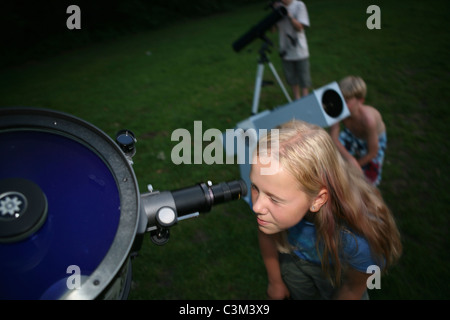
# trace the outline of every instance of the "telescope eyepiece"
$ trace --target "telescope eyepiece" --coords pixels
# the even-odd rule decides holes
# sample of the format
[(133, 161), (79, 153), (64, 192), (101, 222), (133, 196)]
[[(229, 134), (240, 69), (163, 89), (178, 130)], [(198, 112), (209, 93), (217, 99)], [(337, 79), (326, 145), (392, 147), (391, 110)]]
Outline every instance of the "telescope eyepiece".
[(158, 245), (163, 245), (169, 240), (169, 228), (177, 223), (178, 221), (196, 216), (200, 213), (209, 212), (213, 205), (239, 199), (247, 194), (247, 188), (246, 183), (242, 180), (235, 180), (237, 181), (224, 182), (214, 185), (210, 182), (206, 183), (201, 183), (193, 186), (171, 191), (152, 191), (141, 195), (141, 209), (147, 220), (146, 231), (150, 231), (150, 237), (153, 242)]
[(212, 191), (214, 197), (213, 204), (217, 204), (230, 201), (239, 199), (247, 194), (247, 186), (243, 180), (238, 180), (234, 181), (228, 182), (223, 182), (216, 185), (210, 187)]
[(188, 214), (195, 212), (206, 212), (210, 211), (212, 206), (215, 205), (226, 202), (239, 199), (247, 194), (247, 186), (243, 180), (234, 180), (236, 181), (224, 182), (214, 185), (210, 183), (201, 183), (194, 186), (176, 190), (171, 192), (174, 200), (177, 212), (179, 217)]

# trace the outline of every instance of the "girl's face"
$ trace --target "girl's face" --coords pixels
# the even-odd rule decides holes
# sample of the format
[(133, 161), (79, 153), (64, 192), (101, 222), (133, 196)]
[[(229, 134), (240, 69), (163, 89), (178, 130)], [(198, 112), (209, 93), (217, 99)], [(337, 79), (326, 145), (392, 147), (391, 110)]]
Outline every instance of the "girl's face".
[[(301, 191), (295, 178), (279, 164), (276, 168), (270, 175), (261, 175), (261, 169), (270, 166), (264, 157), (261, 162), (258, 156), (252, 165), (250, 176), (251, 184), (251, 194), (253, 206), (253, 210), (256, 214), (259, 229), (266, 234), (274, 234), (287, 229), (297, 224), (305, 216), (313, 202), (308, 198), (305, 192)], [(272, 159), (270, 161), (277, 161)]]

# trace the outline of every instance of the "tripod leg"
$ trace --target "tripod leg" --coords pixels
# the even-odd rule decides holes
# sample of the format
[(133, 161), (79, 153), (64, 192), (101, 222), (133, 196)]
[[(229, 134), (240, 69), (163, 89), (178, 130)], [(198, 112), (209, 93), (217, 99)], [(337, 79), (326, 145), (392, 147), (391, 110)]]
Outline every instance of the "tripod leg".
[(292, 102), (292, 101), (282, 82), (275, 68), (271, 62), (269, 61), (268, 63), (271, 70), (278, 83), (282, 90), (284, 94), (288, 101), (288, 102)]
[(264, 69), (264, 64), (262, 63), (258, 63), (257, 72), (256, 76), (254, 92), (252, 108), (252, 114), (256, 114), (258, 109), (259, 102), (261, 89), (263, 79)]

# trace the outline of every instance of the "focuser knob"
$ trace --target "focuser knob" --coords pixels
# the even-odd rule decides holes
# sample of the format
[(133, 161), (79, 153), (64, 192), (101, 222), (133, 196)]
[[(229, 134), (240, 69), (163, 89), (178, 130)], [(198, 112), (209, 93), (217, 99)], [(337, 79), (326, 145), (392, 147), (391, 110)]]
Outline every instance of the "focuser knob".
[(116, 135), (116, 142), (124, 153), (128, 156), (134, 156), (135, 152), (136, 152), (135, 148), (135, 144), (137, 141), (133, 132), (129, 130), (125, 129), (118, 131)]

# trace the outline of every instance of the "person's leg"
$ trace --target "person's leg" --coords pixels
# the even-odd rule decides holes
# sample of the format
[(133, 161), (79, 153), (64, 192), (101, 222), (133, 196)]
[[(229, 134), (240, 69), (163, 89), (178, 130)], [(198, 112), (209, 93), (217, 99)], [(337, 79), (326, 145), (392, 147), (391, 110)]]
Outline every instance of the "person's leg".
[(301, 98), (300, 86), (298, 85), (293, 85), (291, 86), (294, 98), (294, 100), (297, 100)]
[(307, 58), (305, 59), (299, 60), (297, 64), (299, 76), (299, 81), (301, 89), (301, 96), (303, 97), (309, 94), (309, 90), (312, 86), (312, 82), (311, 78), (310, 71), (309, 59)]
[(307, 96), (309, 93), (309, 88), (302, 88), (302, 96)]
[(318, 295), (317, 289), (315, 287), (313, 280), (302, 271), (302, 269), (297, 266), (295, 257), (291, 254), (280, 254), (280, 263), (281, 273), (283, 280), (288, 288), (290, 293), (290, 298), (296, 300), (306, 300), (317, 299)]
[(283, 68), (284, 73), (287, 84), (291, 86), (293, 95), (295, 100), (299, 99), (301, 97), (300, 86), (299, 81), (298, 83), (298, 78), (295, 65), (296, 61), (292, 61), (282, 60)]
[(300, 258), (294, 254), (280, 254), (280, 262), (282, 277), (291, 294), (291, 298), (297, 300), (327, 299), (331, 299), (333, 295), (334, 289), (329, 279), (324, 276), (321, 266), (311, 263)]

